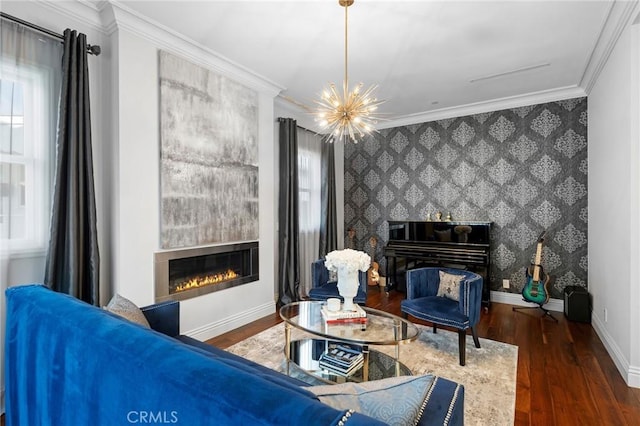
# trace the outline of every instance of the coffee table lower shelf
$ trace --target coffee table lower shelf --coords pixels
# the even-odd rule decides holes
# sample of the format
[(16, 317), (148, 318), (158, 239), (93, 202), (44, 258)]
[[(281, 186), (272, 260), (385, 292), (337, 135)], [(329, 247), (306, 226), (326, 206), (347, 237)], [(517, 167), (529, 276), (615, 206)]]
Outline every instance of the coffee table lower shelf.
[[(294, 366), (294, 367), (320, 381), (330, 384), (349, 382), (363, 382), (363, 368), (358, 369), (353, 375), (346, 377), (337, 373), (332, 372), (319, 366), (319, 360), (321, 356), (326, 350), (329, 344), (337, 344), (344, 343), (337, 340), (319, 339), (307, 339), (295, 340), (290, 342), (290, 358), (286, 361)], [(392, 377), (403, 376), (411, 376), (412, 373), (409, 368), (391, 356), (386, 354), (369, 348), (368, 367), (368, 381)]]

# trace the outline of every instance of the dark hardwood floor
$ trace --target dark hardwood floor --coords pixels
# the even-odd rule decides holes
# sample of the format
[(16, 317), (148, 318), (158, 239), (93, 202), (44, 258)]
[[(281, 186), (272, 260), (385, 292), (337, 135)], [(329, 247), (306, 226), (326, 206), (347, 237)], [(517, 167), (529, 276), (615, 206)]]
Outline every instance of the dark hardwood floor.
[[(517, 379), (515, 425), (549, 426), (556, 425), (618, 425), (640, 426), (640, 389), (631, 388), (627, 386), (591, 325), (568, 321), (561, 312), (553, 314), (560, 321), (556, 323), (548, 318), (541, 318), (537, 310), (513, 312), (512, 305), (493, 303), (488, 313), (483, 312), (478, 331), (480, 337), (517, 345), (519, 350)], [(226, 348), (280, 322), (279, 314), (275, 313), (250, 324), (212, 339), (207, 342), (221, 348)], [(376, 287), (369, 287), (367, 306), (400, 315), (400, 302), (405, 294), (393, 291), (388, 295)]]

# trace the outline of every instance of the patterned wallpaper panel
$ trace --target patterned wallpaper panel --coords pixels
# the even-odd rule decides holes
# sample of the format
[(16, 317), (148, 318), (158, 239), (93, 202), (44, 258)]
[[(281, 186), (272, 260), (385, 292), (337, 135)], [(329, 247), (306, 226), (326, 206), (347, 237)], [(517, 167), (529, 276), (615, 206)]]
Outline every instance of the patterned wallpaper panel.
[(533, 261), (537, 240), (543, 230), (547, 231), (542, 257), (545, 270), (551, 276), (550, 289), (551, 297), (562, 298), (562, 289), (568, 285), (587, 285), (587, 98), (575, 98), (566, 100), (382, 130), (377, 134), (357, 144), (347, 143), (345, 149), (345, 229), (355, 227), (359, 248), (370, 253), (368, 239), (375, 235), (379, 242), (375, 255), (383, 272), (385, 263), (381, 250), (388, 240), (388, 220), (425, 220), (430, 213), (433, 218), (441, 210), (443, 219), (449, 212), (454, 220), (486, 220), (494, 222), (491, 234), (492, 254), (491, 289), (502, 291), (502, 279), (511, 279), (511, 292), (519, 293), (525, 283), (525, 268)]

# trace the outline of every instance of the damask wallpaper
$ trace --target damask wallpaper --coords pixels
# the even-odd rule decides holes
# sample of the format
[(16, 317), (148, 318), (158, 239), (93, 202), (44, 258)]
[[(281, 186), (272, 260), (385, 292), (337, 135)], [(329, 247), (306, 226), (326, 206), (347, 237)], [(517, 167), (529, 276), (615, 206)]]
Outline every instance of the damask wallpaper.
[[(525, 283), (525, 270), (534, 258), (537, 240), (542, 231), (547, 231), (542, 254), (542, 265), (550, 277), (550, 293), (553, 298), (563, 298), (562, 291), (566, 285), (587, 285), (587, 98), (575, 98), (566, 100), (382, 130), (377, 134), (357, 144), (347, 143), (345, 149), (345, 229), (355, 228), (359, 247), (370, 254), (369, 239), (373, 235), (379, 240), (375, 256), (383, 272), (385, 263), (381, 250), (388, 239), (388, 220), (423, 220), (439, 211), (445, 216), (450, 213), (454, 220), (480, 220), (493, 222), (491, 234), (492, 261), (490, 271), (492, 290), (519, 293)], [(502, 289), (502, 278), (512, 282), (509, 290)]]

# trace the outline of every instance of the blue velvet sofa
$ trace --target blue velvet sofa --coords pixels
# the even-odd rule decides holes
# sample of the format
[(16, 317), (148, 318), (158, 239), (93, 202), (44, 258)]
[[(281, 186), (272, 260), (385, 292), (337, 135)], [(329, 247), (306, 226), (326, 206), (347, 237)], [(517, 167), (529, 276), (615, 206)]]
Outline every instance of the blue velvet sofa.
[[(179, 302), (165, 302), (142, 309), (152, 329), (145, 328), (73, 298), (53, 291), (41, 285), (11, 287), (6, 291), (7, 311), (5, 351), (6, 425), (114, 425), (136, 423), (199, 425), (213, 424), (220, 425), (377, 425), (383, 423), (359, 413), (335, 409), (323, 403), (305, 388), (307, 384), (179, 333)], [(464, 388), (440, 377), (431, 388), (419, 425), (463, 425)]]

